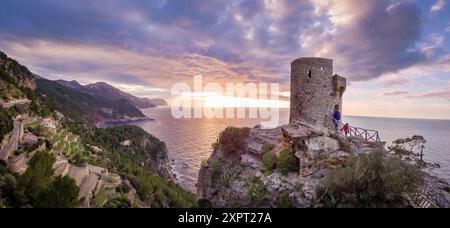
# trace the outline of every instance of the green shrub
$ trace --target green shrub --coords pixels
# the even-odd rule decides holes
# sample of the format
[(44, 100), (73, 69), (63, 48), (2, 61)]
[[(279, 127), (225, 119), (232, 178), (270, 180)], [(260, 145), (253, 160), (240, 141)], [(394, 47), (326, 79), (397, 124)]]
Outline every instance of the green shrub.
[(76, 165), (79, 166), (85, 166), (88, 162), (88, 158), (85, 154), (84, 156), (81, 152), (79, 152), (74, 155), (76, 156), (73, 156), (70, 160), (71, 163)]
[(47, 187), (51, 183), (54, 172), (53, 165), (56, 160), (54, 156), (48, 153), (44, 152), (39, 152), (31, 158), (31, 159), (28, 163), (28, 167), (26, 171), (18, 180), (19, 189), (24, 189), (25, 193), (32, 201), (36, 199), (39, 192)]
[(267, 172), (271, 172), (276, 168), (277, 164), (277, 158), (276, 154), (275, 154), (271, 152), (267, 152), (262, 156), (262, 160), (264, 167), (265, 171)]
[(231, 181), (233, 178), (233, 176), (229, 174), (224, 174), (220, 176), (220, 183), (219, 183), (221, 187), (229, 187), (229, 185)]
[(254, 203), (259, 204), (264, 198), (267, 192), (267, 189), (263, 182), (257, 177), (253, 177), (247, 186), (247, 195)]
[(211, 170), (214, 175), (220, 175), (222, 171), (222, 161), (218, 159), (213, 159), (211, 162)]
[(277, 167), (282, 173), (282, 174), (286, 175), (290, 172), (298, 172), (299, 170), (299, 161), (294, 152), (290, 149), (284, 149), (284, 150), (280, 152), (277, 162)]
[(130, 176), (130, 182), (135, 188), (137, 192), (141, 199), (153, 208), (191, 208), (196, 206), (197, 200), (194, 194), (188, 192), (176, 184), (168, 181), (158, 176), (153, 176), (143, 173), (136, 176)]
[(43, 152), (39, 152), (34, 156), (32, 157), (28, 163), (28, 167), (24, 174), (13, 179), (11, 177), (7, 188), (2, 187), (2, 191), (7, 193), (7, 204), (12, 207), (33, 207), (37, 206), (40, 200), (38, 196), (42, 191), (46, 190), (48, 186), (52, 183), (54, 172), (52, 166), (55, 161), (55, 157), (48, 153)]
[(37, 202), (35, 204), (36, 207), (41, 208), (71, 208), (76, 207), (80, 205), (82, 201), (78, 200), (79, 192), (79, 188), (73, 179), (67, 176), (63, 177), (60, 176), (55, 178), (55, 180), (44, 190), (39, 193)]
[(265, 144), (263, 144), (261, 150), (263, 155), (265, 153), (271, 152), (275, 149), (275, 145), (267, 143)]
[(220, 135), (218, 141), (213, 147), (220, 148), (224, 154), (227, 158), (236, 159), (241, 159), (241, 154), (245, 151), (246, 147), (246, 140), (249, 134), (250, 130), (249, 128), (245, 128), (227, 127)]
[(45, 131), (44, 127), (40, 124), (38, 123), (33, 126), (27, 127), (27, 131), (28, 131), (34, 135), (38, 136), (39, 137), (44, 135)]
[(199, 199), (197, 203), (199, 208), (211, 208), (213, 207), (211, 201), (207, 199), (201, 198), (203, 199)]
[(222, 161), (218, 159), (213, 159), (211, 162), (210, 169), (211, 167), (211, 185), (214, 189), (217, 185), (220, 177), (221, 177), (222, 171)]
[(289, 197), (289, 193), (287, 192), (285, 192), (278, 195), (275, 201), (275, 206), (278, 208), (295, 208), (295, 204), (294, 204), (292, 199)]
[(132, 189), (132, 187), (126, 182), (121, 182), (119, 186), (116, 187), (116, 191), (121, 193), (125, 194), (129, 193)]
[(132, 208), (132, 204), (129, 200), (129, 199), (123, 196), (109, 201), (102, 207), (106, 208)]
[(415, 166), (406, 163), (395, 157), (385, 157), (381, 151), (366, 155), (361, 155), (358, 157), (350, 157), (342, 168), (329, 172), (317, 187), (316, 191), (319, 205), (326, 207), (354, 207), (361, 208), (370, 207), (404, 207), (403, 195), (417, 192), (418, 187), (423, 183), (423, 173)]
[(13, 121), (11, 116), (4, 110), (0, 106), (0, 143), (3, 139), (5, 134), (12, 131), (13, 129)]

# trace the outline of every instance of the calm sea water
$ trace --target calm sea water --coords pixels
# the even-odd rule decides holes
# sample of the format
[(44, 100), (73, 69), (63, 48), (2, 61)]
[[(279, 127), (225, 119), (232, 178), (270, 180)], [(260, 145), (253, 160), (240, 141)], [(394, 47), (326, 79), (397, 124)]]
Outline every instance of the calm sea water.
[[(202, 161), (208, 159), (212, 151), (212, 143), (215, 142), (219, 134), (228, 126), (247, 127), (252, 127), (260, 123), (261, 120), (253, 119), (174, 119), (171, 114), (170, 108), (165, 107), (161, 108), (142, 110), (146, 115), (156, 120), (149, 122), (140, 122), (136, 124), (165, 142), (169, 151), (169, 158), (176, 160), (176, 171), (180, 179), (182, 186), (190, 191), (195, 192), (198, 172)], [(437, 175), (450, 181), (450, 120), (444, 120), (399, 119), (391, 118), (357, 117), (345, 116), (343, 121), (362, 128), (378, 130), (382, 140), (389, 143), (398, 138), (410, 137), (414, 135), (422, 135), (427, 139), (426, 152), (425, 158), (429, 161), (440, 163), (441, 168), (431, 171)], [(289, 110), (280, 110), (280, 125), (288, 123), (289, 115)]]

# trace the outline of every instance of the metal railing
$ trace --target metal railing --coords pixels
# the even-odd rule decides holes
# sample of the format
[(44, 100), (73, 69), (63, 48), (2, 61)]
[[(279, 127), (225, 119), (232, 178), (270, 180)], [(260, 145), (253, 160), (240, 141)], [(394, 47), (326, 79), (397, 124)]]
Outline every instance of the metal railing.
[[(349, 131), (347, 135), (348, 136), (352, 136), (361, 137), (367, 141), (380, 142), (381, 142), (381, 139), (379, 135), (379, 132), (375, 130), (366, 129), (357, 127), (349, 126)], [(325, 126), (334, 126), (334, 119), (331, 115), (326, 115), (325, 120), (324, 119)], [(341, 122), (341, 129), (344, 125), (345, 124)]]
[(354, 136), (361, 137), (367, 141), (381, 142), (381, 140), (378, 132), (379, 131), (366, 129), (355, 127), (350, 126), (349, 129), (349, 134), (350, 136)]

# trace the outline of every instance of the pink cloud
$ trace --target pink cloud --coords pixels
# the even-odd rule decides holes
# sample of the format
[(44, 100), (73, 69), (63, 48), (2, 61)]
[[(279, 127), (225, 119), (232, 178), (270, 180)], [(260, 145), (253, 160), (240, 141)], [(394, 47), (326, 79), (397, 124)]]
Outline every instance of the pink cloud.
[(401, 74), (393, 74), (386, 76), (381, 79), (383, 81), (383, 85), (386, 87), (391, 87), (404, 85), (411, 84), (415, 82), (412, 78)]
[(445, 89), (436, 91), (434, 91), (417, 95), (411, 96), (409, 97), (414, 98), (437, 98), (450, 99), (450, 88)]
[(446, 3), (446, 0), (439, 0), (431, 7), (430, 11), (434, 13), (437, 12), (441, 11), (446, 5), (447, 1)]
[(409, 92), (405, 91), (395, 91), (391, 92), (387, 92), (382, 95), (386, 96), (404, 96), (410, 94)]

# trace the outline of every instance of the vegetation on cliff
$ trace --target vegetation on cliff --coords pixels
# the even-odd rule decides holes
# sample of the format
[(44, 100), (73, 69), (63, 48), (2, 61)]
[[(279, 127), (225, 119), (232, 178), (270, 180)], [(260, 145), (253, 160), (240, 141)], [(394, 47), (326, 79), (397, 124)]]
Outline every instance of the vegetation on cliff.
[(416, 193), (424, 181), (423, 174), (417, 167), (403, 162), (399, 159), (391, 156), (387, 156), (381, 152), (367, 154), (363, 154), (359, 156), (353, 156), (348, 159), (342, 167), (329, 172), (317, 187), (318, 205), (325, 207), (345, 207), (368, 208), (386, 208), (407, 207), (408, 203), (405, 200), (404, 196)]
[[(441, 180), (430, 176), (420, 169), (425, 167), (420, 151), (425, 141), (422, 136), (397, 140), (394, 144), (393, 151), (387, 151), (383, 142), (370, 142), (359, 137), (347, 137), (335, 134), (326, 129), (300, 122), (274, 129), (253, 128), (249, 131), (230, 128), (224, 131), (215, 145), (211, 157), (203, 163), (199, 175), (198, 190), (202, 205), (216, 207), (272, 207), (276, 208), (305, 207), (411, 207), (413, 199), (419, 194), (423, 194), (436, 205), (448, 208), (450, 196), (448, 184)], [(242, 132), (246, 132), (245, 139), (236, 145), (230, 140), (224, 140), (242, 136)], [(404, 154), (416, 158), (407, 160)], [(229, 154), (238, 154), (240, 159)], [(228, 148), (238, 148), (236, 152)]]
[[(33, 91), (34, 79), (31, 74), (23, 71), (27, 68), (13, 66), (15, 62), (1, 55), (0, 67), (2, 71), (0, 89), (8, 99), (27, 98), (31, 101), (29, 104), (15, 105), (7, 109), (0, 108), (1, 137), (12, 130), (12, 119), (20, 114), (27, 120), (23, 129), (37, 138), (35, 143), (29, 145), (21, 144), (19, 148), (11, 157), (25, 161), (22, 165), (27, 169), (20, 173), (9, 166), (8, 161), (0, 163), (0, 207), (77, 207), (86, 202), (80, 197), (83, 185), (78, 183), (89, 178), (81, 176), (77, 183), (67, 173), (56, 177), (55, 155), (58, 155), (59, 164), (69, 164), (71, 173), (74, 166), (82, 173), (87, 170), (91, 174), (98, 171), (106, 187), (100, 191), (86, 189), (93, 201), (91, 206), (108, 207), (196, 207), (196, 197), (172, 182), (172, 174), (165, 144), (140, 128), (133, 126), (124, 126), (102, 129), (96, 128), (94, 124), (107, 120), (134, 118), (144, 117), (142, 113), (125, 100), (109, 100), (91, 96), (43, 79), (39, 79), (37, 91)], [(17, 96), (11, 93), (7, 97), (4, 88), (17, 92)], [(99, 164), (99, 167), (88, 167)], [(103, 167), (109, 168), (109, 173)]]
[[(98, 145), (105, 149), (106, 153), (99, 157), (95, 162), (98, 165), (106, 167), (112, 171), (117, 173), (130, 181), (142, 200), (152, 207), (178, 207), (187, 208), (196, 206), (196, 197), (177, 185), (163, 178), (171, 178), (169, 168), (164, 162), (168, 160), (167, 155), (167, 150), (165, 144), (158, 139), (150, 135), (141, 128), (134, 126), (117, 126), (112, 128), (96, 129), (89, 136), (88, 142)], [(127, 140), (131, 140), (130, 146), (123, 145), (120, 143)]]
[(54, 156), (45, 152), (41, 152), (33, 156), (29, 162), (29, 167), (23, 175), (19, 175), (12, 173), (5, 166), (0, 167), (0, 188), (1, 196), (4, 204), (10, 207), (55, 207), (59, 208), (66, 207), (74, 207), (79, 205), (78, 196), (79, 188), (71, 178), (54, 177), (54, 171), (52, 167), (55, 160)]
[(290, 172), (298, 172), (299, 167), (299, 163), (298, 159), (293, 151), (289, 148), (284, 148), (278, 155), (272, 151), (274, 149), (267, 150), (268, 145), (263, 145), (263, 149), (262, 162), (265, 168), (266, 174), (270, 174), (275, 170), (279, 170), (282, 174), (286, 175)]
[(35, 79), (34, 75), (28, 70), (28, 68), (20, 64), (15, 60), (10, 58), (5, 54), (2, 52), (0, 52), (0, 71), (2, 71), (7, 74), (3, 74), (1, 75), (8, 76), (9, 74), (9, 77), (14, 80), (8, 82), (13, 83), (22, 89), (27, 89), (34, 90), (36, 86), (34, 79)]
[(6, 134), (12, 131), (13, 127), (13, 122), (11, 117), (8, 112), (0, 108), (0, 144), (3, 139), (5, 134)]
[(239, 160), (244, 152), (246, 145), (246, 140), (249, 134), (250, 130), (249, 128), (243, 128), (229, 127), (220, 133), (219, 137), (216, 143), (213, 144), (213, 149), (221, 149), (226, 157), (233, 159)]
[(418, 135), (415, 135), (409, 138), (401, 138), (394, 141), (391, 146), (388, 147), (389, 151), (394, 155), (411, 164), (416, 164), (420, 168), (440, 168), (440, 165), (437, 163), (429, 163), (424, 160), (424, 156), (425, 144), (427, 143), (426, 139), (422, 136)]

